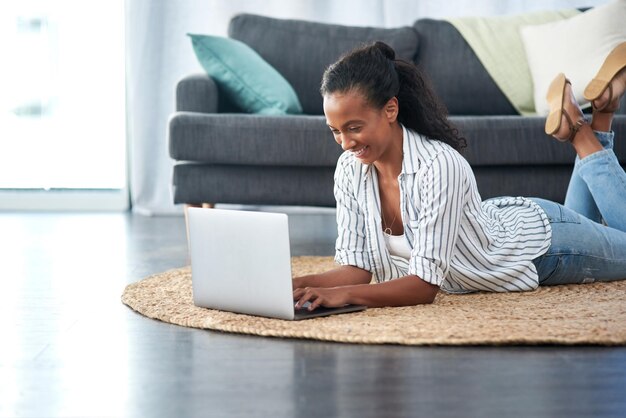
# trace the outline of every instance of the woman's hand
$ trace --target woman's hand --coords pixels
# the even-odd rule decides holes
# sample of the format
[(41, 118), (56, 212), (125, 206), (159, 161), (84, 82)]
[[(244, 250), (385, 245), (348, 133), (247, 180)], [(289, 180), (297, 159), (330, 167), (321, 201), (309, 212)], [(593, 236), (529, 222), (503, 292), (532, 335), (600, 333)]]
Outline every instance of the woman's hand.
[(370, 284), (350, 285), (324, 288), (312, 286), (294, 289), (293, 298), (297, 301), (296, 307), (300, 307), (307, 301), (311, 303), (311, 311), (319, 306), (332, 307), (339, 307), (350, 304), (364, 305), (370, 307), (403, 306), (409, 306), (421, 304), (429, 304), (433, 302), (439, 290), (438, 286), (426, 282), (414, 275), (409, 275), (382, 283)]
[(429, 304), (433, 302), (439, 290), (438, 286), (426, 282), (414, 275), (406, 276), (382, 283), (369, 284), (372, 274), (358, 268), (349, 266), (343, 266), (325, 273), (294, 278), (294, 285), (293, 299), (297, 301), (296, 308), (303, 306), (306, 301), (311, 303), (309, 309), (313, 310), (320, 306), (331, 307), (339, 307), (349, 304), (356, 304), (371, 307), (400, 306), (410, 306), (420, 304)]
[(305, 288), (298, 288), (294, 290), (293, 295), (294, 301), (298, 301), (295, 306), (297, 310), (302, 307), (306, 302), (310, 302), (310, 306), (307, 309), (311, 311), (320, 306), (329, 307), (341, 307), (348, 304), (348, 300), (347, 290), (341, 287), (327, 288), (319, 288), (307, 287)]

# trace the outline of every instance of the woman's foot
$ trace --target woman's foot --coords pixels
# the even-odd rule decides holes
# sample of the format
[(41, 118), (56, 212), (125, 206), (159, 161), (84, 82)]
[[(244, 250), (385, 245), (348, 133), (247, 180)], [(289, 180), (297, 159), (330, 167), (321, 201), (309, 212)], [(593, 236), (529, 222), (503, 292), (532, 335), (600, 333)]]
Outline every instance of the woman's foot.
[(613, 78), (601, 95), (601, 96), (596, 99), (591, 101), (593, 109), (596, 111), (606, 113), (613, 113), (619, 109), (621, 100), (626, 90), (626, 68), (624, 68)]
[(607, 57), (596, 75), (585, 88), (584, 97), (591, 102), (594, 112), (613, 113), (619, 109), (621, 99), (626, 91), (626, 42), (623, 42), (611, 51)]
[(566, 78), (564, 74), (560, 73), (552, 82), (549, 87), (546, 97), (549, 103), (550, 108), (550, 112), (546, 120), (545, 129), (546, 134), (553, 136), (556, 139), (563, 142), (567, 141), (572, 142), (580, 129), (586, 122), (582, 112), (573, 94), (570, 81)]

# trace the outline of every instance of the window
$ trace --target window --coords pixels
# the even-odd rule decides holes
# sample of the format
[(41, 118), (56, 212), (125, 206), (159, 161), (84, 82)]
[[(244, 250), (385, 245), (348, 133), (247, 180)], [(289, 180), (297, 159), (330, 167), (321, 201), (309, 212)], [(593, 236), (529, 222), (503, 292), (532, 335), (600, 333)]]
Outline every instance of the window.
[(124, 1), (32, 0), (0, 2), (0, 49), (3, 55), (3, 64), (0, 68), (0, 187), (0, 208), (29, 209), (67, 208), (120, 209), (127, 207), (124, 41)]

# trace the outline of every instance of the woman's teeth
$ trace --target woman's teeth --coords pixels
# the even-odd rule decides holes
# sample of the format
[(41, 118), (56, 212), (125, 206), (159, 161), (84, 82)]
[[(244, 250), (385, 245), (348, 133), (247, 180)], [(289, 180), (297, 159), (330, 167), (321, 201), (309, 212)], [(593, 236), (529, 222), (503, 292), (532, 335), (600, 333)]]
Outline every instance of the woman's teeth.
[(359, 157), (363, 155), (365, 151), (368, 147), (369, 146), (364, 146), (364, 147), (357, 151), (353, 151), (354, 155), (357, 157)]

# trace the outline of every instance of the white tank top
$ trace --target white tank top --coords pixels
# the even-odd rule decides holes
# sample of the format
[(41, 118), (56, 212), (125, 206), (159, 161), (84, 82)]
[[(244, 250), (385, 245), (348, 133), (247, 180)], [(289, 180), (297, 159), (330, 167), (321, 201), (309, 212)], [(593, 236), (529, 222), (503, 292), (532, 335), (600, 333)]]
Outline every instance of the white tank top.
[(385, 243), (388, 250), (391, 255), (398, 256), (409, 260), (411, 255), (412, 250), (404, 234), (400, 235), (391, 235), (386, 233), (382, 233), (384, 234)]

